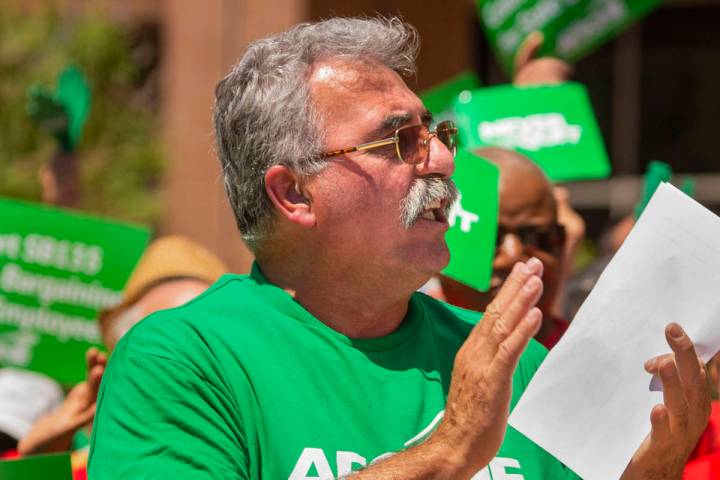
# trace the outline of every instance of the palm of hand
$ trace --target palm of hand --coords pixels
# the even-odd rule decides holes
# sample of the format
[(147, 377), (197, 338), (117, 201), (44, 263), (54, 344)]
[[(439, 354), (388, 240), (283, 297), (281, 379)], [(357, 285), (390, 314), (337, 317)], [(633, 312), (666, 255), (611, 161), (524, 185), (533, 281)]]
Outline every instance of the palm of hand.
[(70, 449), (73, 436), (80, 428), (91, 423), (94, 418), (98, 391), (107, 361), (106, 355), (91, 347), (86, 354), (86, 361), (88, 372), (86, 380), (75, 386), (68, 394), (62, 405), (54, 411), (36, 421), (31, 430), (18, 444), (18, 451), (24, 455), (45, 452), (60, 452)]

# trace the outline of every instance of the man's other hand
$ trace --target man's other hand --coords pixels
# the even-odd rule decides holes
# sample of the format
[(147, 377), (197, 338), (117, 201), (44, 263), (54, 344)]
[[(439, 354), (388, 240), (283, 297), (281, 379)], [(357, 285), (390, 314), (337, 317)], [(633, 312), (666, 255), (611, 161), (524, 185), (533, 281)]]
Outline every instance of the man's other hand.
[(666, 338), (674, 353), (653, 358), (646, 363), (645, 367), (648, 372), (659, 376), (662, 382), (664, 403), (653, 408), (650, 417), (652, 427), (651, 432), (634, 455), (621, 478), (623, 480), (680, 480), (686, 461), (707, 425), (711, 409), (710, 387), (707, 373), (704, 365), (697, 355), (693, 343), (678, 324), (670, 324), (666, 329)]

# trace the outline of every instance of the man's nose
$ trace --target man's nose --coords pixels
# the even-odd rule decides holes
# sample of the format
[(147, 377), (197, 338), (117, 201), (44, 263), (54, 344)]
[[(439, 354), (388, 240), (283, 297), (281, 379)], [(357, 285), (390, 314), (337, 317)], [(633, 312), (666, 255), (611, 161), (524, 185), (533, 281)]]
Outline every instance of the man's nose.
[(526, 257), (524, 245), (519, 237), (513, 233), (506, 233), (498, 244), (495, 258), (493, 264), (494, 268), (505, 267), (510, 267), (517, 262), (522, 260)]
[(424, 161), (415, 165), (419, 176), (437, 175), (444, 177), (451, 177), (454, 171), (455, 166), (453, 153), (438, 139), (436, 135), (432, 135), (427, 139), (428, 145), (428, 155)]

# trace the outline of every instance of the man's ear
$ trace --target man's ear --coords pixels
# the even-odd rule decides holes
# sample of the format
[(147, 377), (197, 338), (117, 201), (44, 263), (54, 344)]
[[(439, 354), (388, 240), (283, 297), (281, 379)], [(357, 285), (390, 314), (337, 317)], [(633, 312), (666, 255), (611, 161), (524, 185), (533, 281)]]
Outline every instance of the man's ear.
[(298, 176), (291, 170), (287, 167), (282, 165), (276, 165), (269, 168), (265, 174), (265, 189), (268, 196), (280, 215), (286, 218), (291, 222), (303, 227), (309, 228), (315, 225), (316, 218), (312, 209), (312, 204), (310, 198), (301, 188)]

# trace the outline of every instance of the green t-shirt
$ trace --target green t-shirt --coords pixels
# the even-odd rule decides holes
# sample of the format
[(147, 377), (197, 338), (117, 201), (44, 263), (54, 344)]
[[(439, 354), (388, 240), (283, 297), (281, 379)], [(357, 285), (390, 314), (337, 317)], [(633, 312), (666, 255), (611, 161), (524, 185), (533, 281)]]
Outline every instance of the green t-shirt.
[[(383, 338), (359, 340), (349, 338), (322, 324), (284, 291), (268, 282), (255, 265), (250, 275), (226, 275), (200, 297), (179, 308), (158, 312), (136, 325), (117, 345), (102, 381), (91, 443), (89, 474), (91, 480), (128, 478), (217, 479), (322, 479), (338, 477), (424, 440), (442, 418), (455, 354), (481, 314), (449, 306), (417, 292), (411, 298), (407, 315), (398, 330)], [(577, 478), (559, 462), (509, 426), (502, 448), (489, 466), (473, 478), (480, 480), (520, 480)], [(545, 349), (533, 341), (523, 356), (513, 378), (513, 406), (545, 356)]]

